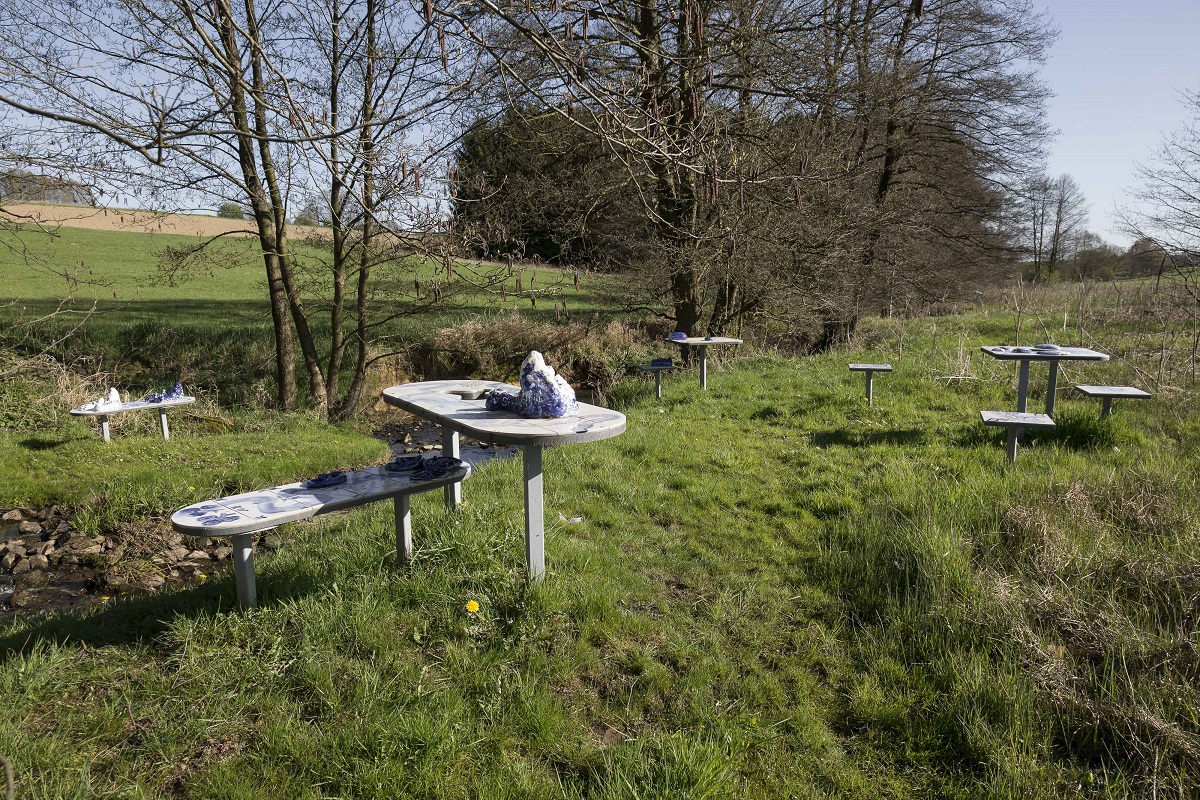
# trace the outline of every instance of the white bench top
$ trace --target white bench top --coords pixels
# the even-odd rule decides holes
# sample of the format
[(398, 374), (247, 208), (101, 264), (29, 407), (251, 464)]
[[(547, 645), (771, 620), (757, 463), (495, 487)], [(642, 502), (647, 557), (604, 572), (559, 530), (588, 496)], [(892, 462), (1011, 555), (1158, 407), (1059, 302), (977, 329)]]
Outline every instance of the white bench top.
[(1039, 350), (1035, 347), (997, 345), (995, 346), (982, 346), (981, 350), (991, 356), (1001, 360), (1036, 361), (1082, 360), (1089, 361), (1107, 361), (1111, 358), (1106, 354), (1086, 348), (1078, 347), (1062, 347), (1052, 350)]
[(597, 441), (617, 436), (625, 430), (626, 419), (623, 413), (580, 402), (578, 412), (562, 418), (528, 418), (506, 411), (489, 411), (479, 393), (487, 389), (502, 389), (514, 393), (519, 392), (519, 387), (492, 381), (470, 380), (444, 380), (412, 383), (389, 387), (382, 392), (385, 402), (442, 426), (464, 433), (486, 443), (508, 445), (552, 446)]
[(156, 402), (141, 400), (120, 403), (95, 409), (74, 408), (69, 411), (70, 415), (81, 416), (107, 416), (118, 413), (140, 410), (167, 408), (195, 403), (196, 398), (191, 396), (185, 396), (171, 400)]
[(984, 425), (1008, 427), (1045, 428), (1054, 428), (1055, 424), (1052, 418), (1046, 414), (1006, 411), (980, 411)]
[(1100, 397), (1145, 399), (1153, 397), (1150, 393), (1132, 386), (1108, 386), (1086, 385), (1076, 385), (1076, 390), (1089, 397)]
[(424, 481), (412, 479), (416, 470), (390, 471), (383, 465), (347, 472), (347, 482), (324, 488), (306, 488), (306, 481), (196, 503), (178, 510), (171, 517), (172, 527), (180, 533), (199, 536), (224, 536), (266, 530), (285, 523), (308, 518), (321, 514), (366, 504), (398, 495), (428, 491), (468, 478), (472, 468), (462, 461), (442, 477)]
[(727, 337), (700, 337), (694, 336), (683, 339), (667, 339), (668, 342), (678, 345), (719, 345), (742, 344), (744, 340)]
[(868, 371), (891, 372), (893, 369), (890, 364), (855, 364), (853, 363), (848, 365), (849, 369), (853, 371)]

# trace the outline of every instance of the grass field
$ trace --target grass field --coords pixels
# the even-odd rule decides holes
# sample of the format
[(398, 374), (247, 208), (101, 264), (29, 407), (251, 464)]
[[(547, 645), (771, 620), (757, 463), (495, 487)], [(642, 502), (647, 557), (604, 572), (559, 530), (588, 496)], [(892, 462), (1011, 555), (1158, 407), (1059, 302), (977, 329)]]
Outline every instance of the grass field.
[[(168, 284), (158, 270), (159, 256), (166, 248), (196, 244), (198, 237), (62, 227), (51, 233), (24, 230), (18, 238), (0, 231), (0, 346), (30, 353), (49, 346), (52, 354), (76, 373), (101, 375), (108, 383), (142, 389), (182, 379), (191, 389), (210, 395), (224, 407), (260, 407), (273, 392), (273, 342), (263, 265), (254, 239), (222, 239), (213, 246), (207, 267), (189, 270), (184, 281)], [(383, 295), (375, 304), (376, 315), (402, 314), (378, 332), (377, 350), (404, 353), (422, 346), (429, 350), (432, 332), (486, 315), (500, 319), (517, 314), (530, 324), (563, 325), (597, 315), (606, 320), (615, 316), (603, 277), (585, 274), (577, 290), (571, 274), (553, 267), (528, 267), (523, 274), (505, 278), (506, 291), (477, 291), (470, 286), (502, 271), (500, 265), (461, 262), (440, 303), (430, 306), (428, 282), (436, 277), (445, 286), (437, 264), (413, 261), (400, 270), (396, 295)], [(320, 279), (312, 280), (305, 300), (317, 342), (328, 342), (330, 325)], [(515, 293), (519, 276), (527, 292), (534, 277), (538, 289), (553, 289), (554, 297), (565, 301), (571, 316), (559, 318), (553, 298), (544, 297), (537, 307)], [(300, 263), (316, 264), (322, 256), (320, 249), (302, 242), (293, 242)], [(35, 324), (28, 324), (56, 311), (68, 291), (73, 299), (57, 317)], [(410, 286), (415, 278), (425, 286), (420, 302)], [(69, 331), (74, 335), (56, 344)]]
[[(524, 585), (520, 463), (492, 462), (464, 484), (465, 508), (452, 514), (430, 495), (414, 500), (416, 561), (395, 572), (390, 509), (371, 508), (284, 529), (285, 548), (259, 562), (259, 610), (234, 612), (232, 575), (171, 592), (120, 599), (87, 614), (21, 622), (0, 633), (0, 751), (15, 762), (19, 797), (472, 798), (925, 798), (1194, 797), (1200, 790), (1200, 659), (1198, 655), (1200, 412), (1184, 349), (1154, 352), (1166, 329), (1091, 310), (1079, 321), (1066, 290), (1025, 299), (1023, 337), (1107, 346), (1113, 362), (1064, 368), (1059, 383), (1139, 383), (1157, 395), (1098, 422), (1096, 405), (1062, 393), (1056, 432), (1032, 436), (1012, 467), (1005, 463), (1001, 433), (980, 426), (977, 411), (1013, 407), (1016, 370), (979, 355), (979, 344), (1013, 341), (1014, 311), (989, 305), (960, 316), (869, 322), (852, 350), (798, 361), (766, 354), (740, 358), (710, 373), (710, 392), (699, 392), (694, 372), (668, 379), (661, 404), (639, 377), (620, 383), (609, 399), (629, 415), (628, 431), (614, 440), (547, 452), (548, 581), (531, 589)], [(66, 495), (104, 524), (122, 517), (151, 521), (199, 492), (271, 482), (373, 456), (372, 443), (358, 431), (236, 413), (234, 427), (216, 436), (198, 421), (167, 445), (130, 435), (102, 448), (82, 430), (0, 438), (0, 502)], [(877, 379), (874, 408), (845, 362), (890, 359), (897, 372)], [(118, 491), (123, 463), (145, 467)], [(95, 480), (66, 480), (83, 463)], [(266, 457), (273, 441), (285, 452), (277, 463)], [(1046, 375), (1035, 367), (1033, 405)], [(46, 479), (21, 482), (31, 464)]]

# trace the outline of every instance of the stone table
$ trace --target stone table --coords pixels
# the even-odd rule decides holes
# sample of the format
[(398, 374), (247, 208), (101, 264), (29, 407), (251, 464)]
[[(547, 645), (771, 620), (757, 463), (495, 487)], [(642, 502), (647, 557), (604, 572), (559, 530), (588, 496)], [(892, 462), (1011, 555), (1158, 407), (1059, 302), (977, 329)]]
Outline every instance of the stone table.
[(114, 414), (134, 411), (155, 409), (159, 411), (160, 427), (164, 440), (169, 440), (169, 431), (166, 415), (167, 409), (178, 406), (194, 403), (197, 398), (190, 396), (185, 396), (174, 399), (156, 402), (142, 400), (112, 404), (106, 404), (97, 409), (90, 409), (81, 407), (69, 410), (70, 414), (75, 416), (100, 417), (103, 441), (110, 441), (110, 431), (108, 417)]
[(1077, 347), (1057, 347), (1053, 349), (1033, 347), (1009, 346), (982, 346), (981, 350), (997, 360), (1020, 361), (1019, 374), (1017, 412), (1025, 413), (1027, 409), (1029, 378), (1029, 366), (1031, 361), (1049, 362), (1049, 373), (1045, 407), (1045, 414), (1052, 416), (1054, 412), (1059, 361), (1108, 361), (1110, 356), (1087, 348)]
[(689, 346), (694, 346), (698, 348), (700, 372), (700, 385), (702, 389), (707, 389), (707, 347), (711, 345), (742, 345), (743, 340), (727, 337), (689, 337), (684, 339), (666, 339), (670, 343), (678, 345), (682, 348)]
[[(520, 388), (499, 382), (476, 380), (446, 380), (405, 384), (387, 388), (381, 393), (385, 402), (442, 427), (443, 455), (459, 457), (459, 434), (466, 434), (485, 443), (521, 447), (524, 475), (526, 546), (528, 578), (532, 583), (544, 578), (544, 517), (542, 451), (547, 447), (597, 441), (617, 436), (626, 429), (626, 417), (619, 412), (579, 402), (579, 412), (566, 417), (547, 419), (530, 419), (505, 411), (488, 411), (485, 406), (485, 393), (493, 389), (501, 389), (516, 393)], [(446, 488), (447, 505), (456, 506), (461, 503), (460, 483)]]

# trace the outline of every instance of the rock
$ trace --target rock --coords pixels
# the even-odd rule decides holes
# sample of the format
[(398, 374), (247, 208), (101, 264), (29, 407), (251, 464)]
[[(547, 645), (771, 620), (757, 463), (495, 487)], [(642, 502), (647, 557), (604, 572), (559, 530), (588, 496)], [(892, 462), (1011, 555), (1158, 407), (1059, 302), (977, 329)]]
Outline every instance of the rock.
[(48, 540), (46, 541), (39, 541), (27, 547), (28, 554), (33, 555), (48, 556), (55, 551), (54, 540)]
[(260, 541), (260, 546), (269, 550), (276, 550), (281, 547), (282, 541), (278, 534), (270, 534), (264, 535)]
[(14, 554), (17, 556), (25, 556), (27, 553), (27, 549), (24, 544), (18, 541), (10, 541), (2, 548), (0, 548), (0, 552), (5, 552)]
[(12, 575), (19, 575), (30, 570), (31, 566), (28, 559), (22, 559), (12, 567)]
[(14, 566), (21, 557), (15, 553), (10, 551), (0, 558), (0, 568), (6, 571), (13, 570)]
[(183, 544), (183, 536), (177, 532), (173, 531), (164, 537), (164, 545), (168, 547), (177, 547)]
[(178, 546), (170, 549), (163, 555), (170, 561), (177, 562), (187, 557), (191, 551), (187, 548), (182, 546)]
[(136, 584), (147, 589), (152, 589), (160, 587), (165, 583), (165, 579), (162, 575), (156, 574), (150, 574), (141, 576), (136, 579)]
[(187, 560), (192, 561), (208, 561), (212, 559), (206, 550), (196, 549), (187, 554)]
[(30, 555), (23, 563), (30, 563), (30, 569), (37, 570), (46, 570), (49, 566), (48, 558), (44, 555)]
[(19, 528), (20, 534), (40, 534), (42, 530), (40, 523), (29, 521), (20, 522)]
[(80, 561), (79, 557), (70, 552), (59, 551), (60, 558), (59, 563), (66, 566), (71, 566), (78, 565)]
[(50, 573), (44, 570), (40, 570), (30, 569), (19, 576), (15, 577), (14, 583), (20, 588), (28, 589), (31, 588), (39, 588), (48, 585), (51, 579)]
[(57, 525), (54, 533), (58, 534), (67, 533), (70, 529), (70, 525), (65, 521), (60, 521)]
[(13, 608), (26, 608), (32, 606), (35, 598), (31, 593), (25, 590), (17, 590), (9, 599), (9, 605)]
[(20, 510), (14, 509), (6, 512), (0, 517), (0, 520), (7, 522), (21, 522), (25, 520)]
[(432, 444), (425, 444), (420, 446), (420, 450), (426, 452), (432, 451), (439, 448)]
[(213, 550), (211, 554), (213, 559), (220, 560), (224, 560), (230, 558), (234, 548), (225, 546), (226, 547), (218, 547)]

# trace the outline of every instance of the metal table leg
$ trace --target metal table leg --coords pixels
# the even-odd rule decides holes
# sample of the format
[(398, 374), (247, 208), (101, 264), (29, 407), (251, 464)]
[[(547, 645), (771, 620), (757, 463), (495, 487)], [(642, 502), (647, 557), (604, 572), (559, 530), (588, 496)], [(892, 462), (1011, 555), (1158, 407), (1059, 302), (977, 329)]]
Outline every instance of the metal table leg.
[(169, 432), (166, 409), (159, 409), (160, 425), (161, 430), (164, 440), (169, 440)]
[(100, 423), (101, 423), (103, 440), (107, 442), (110, 441), (110, 434), (109, 419), (107, 415), (103, 415), (99, 417)]
[(1007, 438), (1007, 459), (1009, 463), (1015, 463), (1019, 434), (1024, 429), (1016, 428), (1009, 428)]
[(661, 386), (661, 370), (654, 370), (655, 384), (655, 389), (656, 399), (661, 400), (662, 393)]
[(394, 496), (394, 510), (396, 539), (397, 561), (398, 566), (407, 564), (411, 561), (413, 553), (410, 497), (407, 493)]
[(1019, 371), (1018, 400), (1017, 411), (1024, 413), (1027, 409), (1030, 362), (1029, 360), (1021, 360)]
[(873, 371), (868, 370), (865, 371), (866, 381), (866, 398), (868, 402), (868, 405), (873, 405)]
[(232, 534), (233, 556), (236, 589), (239, 607), (244, 609), (256, 607), (256, 591), (253, 561), (253, 535), (250, 533)]
[(1045, 414), (1053, 416), (1054, 412), (1056, 395), (1056, 387), (1059, 365), (1058, 360), (1051, 360), (1049, 363), (1049, 373), (1045, 406)]
[(1112, 409), (1113, 398), (1110, 397), (1102, 398), (1102, 406), (1100, 418), (1105, 418), (1111, 413)]
[(542, 448), (534, 445), (522, 446), (525, 491), (525, 508), (526, 550), (528, 577), (530, 583), (539, 582), (544, 579), (545, 568), (544, 553), (544, 526)]
[[(442, 455), (460, 459), (460, 445), (458, 432), (445, 427), (442, 427)], [(462, 502), (461, 482), (454, 482), (445, 486), (444, 491), (445, 501), (447, 508), (454, 509), (458, 508)]]
[(699, 357), (700, 383), (702, 390), (706, 390), (707, 386), (707, 345), (699, 345)]

